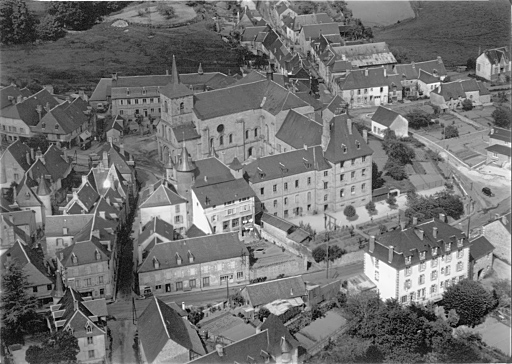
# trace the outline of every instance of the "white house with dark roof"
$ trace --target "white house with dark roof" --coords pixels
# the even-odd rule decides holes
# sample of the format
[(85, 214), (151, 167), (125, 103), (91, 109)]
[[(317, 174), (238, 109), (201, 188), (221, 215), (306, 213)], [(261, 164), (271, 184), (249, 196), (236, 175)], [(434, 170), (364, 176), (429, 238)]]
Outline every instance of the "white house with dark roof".
[(497, 164), (502, 167), (510, 169), (511, 157), (512, 153), (511, 146), (511, 134), (510, 130), (505, 129), (496, 127), (492, 127), (489, 136), (489, 145), (490, 146), (486, 147), (487, 153), (487, 163), (492, 163)]
[(461, 107), (463, 101), (467, 99), (472, 101), (473, 105), (482, 105), (490, 102), (490, 93), (482, 82), (471, 79), (459, 80), (440, 84), (437, 88), (430, 92), (430, 100), (432, 104), (438, 106), (442, 109), (450, 109), (454, 110)]
[[(394, 64), (389, 72), (401, 76), (401, 82), (403, 87), (404, 97), (409, 97), (407, 96), (415, 97), (419, 96), (418, 80), (422, 71), (437, 79), (441, 82), (446, 78), (447, 74), (442, 58), (439, 56), (436, 58), (438, 59), (420, 62), (413, 62), (406, 64)], [(431, 79), (432, 83), (435, 79)]]
[(482, 54), (476, 59), (476, 75), (490, 81), (505, 81), (505, 76), (510, 75), (511, 69), (511, 61), (509, 47), (501, 47), (497, 48), (484, 50)]
[(377, 238), (371, 237), (370, 242), (364, 253), (364, 273), (376, 286), (382, 299), (394, 298), (403, 304), (412, 302), (435, 301), (440, 300), (445, 289), (461, 280), (469, 277), (470, 242), (464, 232), (447, 224), (444, 215), (440, 213), (440, 219), (435, 218), (419, 224), (414, 217), (412, 225), (406, 228), (404, 221), (399, 229), (383, 234)]
[(247, 249), (238, 237), (238, 232), (207, 235), (201, 237), (155, 243), (139, 265), (137, 270), (139, 277), (139, 288), (141, 293), (148, 288), (155, 294), (168, 292), (200, 290), (204, 287), (222, 287), (228, 284), (245, 284), (249, 279), (249, 258)]
[(186, 317), (182, 317), (177, 311), (154, 296), (150, 303), (142, 313), (138, 320), (138, 334), (139, 338), (138, 342), (142, 363), (146, 364), (167, 363), (179, 364), (188, 362), (207, 353), (206, 349), (198, 333)]
[(417, 82), (419, 96), (430, 96), (430, 92), (436, 89), (440, 86), (442, 81), (439, 76), (436, 76), (421, 69), (419, 72), (419, 76)]
[(398, 139), (399, 138), (408, 137), (408, 120), (404, 117), (398, 113), (388, 108), (382, 107), (384, 106), (379, 106), (375, 113), (372, 115), (371, 122), (371, 133), (376, 136), (383, 139), (385, 135), (386, 130), (390, 130), (394, 132)]

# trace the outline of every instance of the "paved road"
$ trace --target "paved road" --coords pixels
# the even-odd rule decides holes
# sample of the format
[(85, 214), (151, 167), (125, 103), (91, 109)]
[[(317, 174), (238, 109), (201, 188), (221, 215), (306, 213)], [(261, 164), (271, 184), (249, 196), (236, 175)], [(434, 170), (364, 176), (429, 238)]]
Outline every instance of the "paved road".
[[(179, 304), (183, 301), (186, 305), (205, 306), (209, 303), (217, 303), (226, 299), (227, 295), (226, 287), (180, 294), (162, 295), (158, 295), (158, 298), (167, 303), (171, 302), (175, 302)], [(109, 314), (115, 317), (119, 320), (132, 318), (132, 300), (120, 300), (108, 305), (108, 310)], [(329, 268), (329, 277), (336, 275), (336, 279), (347, 279), (356, 275), (363, 273), (363, 262), (359, 262), (341, 267)], [(304, 280), (313, 283), (324, 283), (328, 281), (325, 270), (321, 270), (303, 274)], [(145, 300), (135, 300), (135, 303), (137, 316), (140, 316), (150, 301), (149, 298)], [(229, 286), (230, 296), (244, 286)]]

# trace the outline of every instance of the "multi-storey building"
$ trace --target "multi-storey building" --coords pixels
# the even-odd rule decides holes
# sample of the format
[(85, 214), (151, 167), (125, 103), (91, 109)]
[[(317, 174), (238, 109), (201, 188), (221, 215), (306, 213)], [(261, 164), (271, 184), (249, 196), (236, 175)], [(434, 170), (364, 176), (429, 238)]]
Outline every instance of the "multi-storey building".
[(444, 215), (440, 213), (440, 218), (417, 224), (414, 217), (412, 226), (406, 228), (403, 222), (400, 229), (380, 235), (378, 239), (372, 236), (364, 255), (364, 274), (376, 285), (382, 299), (393, 298), (404, 304), (413, 302), (434, 301), (440, 300), (445, 289), (463, 279), (468, 278), (470, 250), (470, 244), (464, 232), (447, 224)]
[(249, 258), (247, 248), (240, 241), (236, 232), (216, 234), (180, 240), (164, 242), (148, 246), (143, 253), (143, 260), (138, 268), (140, 293), (149, 288), (155, 293), (195, 290), (200, 290), (204, 287), (216, 286), (221, 287), (227, 284), (243, 284), (249, 281)]

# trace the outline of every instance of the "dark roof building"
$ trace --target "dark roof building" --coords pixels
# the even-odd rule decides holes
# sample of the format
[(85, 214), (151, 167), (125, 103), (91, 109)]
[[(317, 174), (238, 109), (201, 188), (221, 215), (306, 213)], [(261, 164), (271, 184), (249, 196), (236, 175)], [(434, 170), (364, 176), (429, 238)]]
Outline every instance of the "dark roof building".
[(441, 57), (437, 57), (437, 59), (435, 60), (420, 62), (414, 62), (407, 64), (395, 64), (392, 68), (392, 72), (397, 74), (403, 77), (407, 80), (414, 80), (418, 79), (420, 75), (420, 71), (423, 71), (432, 75), (436, 74), (441, 78), (447, 75), (445, 67)]
[(242, 289), (242, 295), (246, 296), (248, 300), (248, 304), (254, 307), (258, 307), (280, 299), (301, 298), (307, 295), (306, 287), (301, 275), (300, 276), (290, 277), (246, 285), (246, 287)]
[(243, 199), (255, 197), (255, 193), (244, 179), (235, 179), (233, 180), (214, 184), (210, 184), (200, 187), (194, 187), (192, 188), (199, 202), (204, 209), (209, 208), (227, 203), (229, 203)]

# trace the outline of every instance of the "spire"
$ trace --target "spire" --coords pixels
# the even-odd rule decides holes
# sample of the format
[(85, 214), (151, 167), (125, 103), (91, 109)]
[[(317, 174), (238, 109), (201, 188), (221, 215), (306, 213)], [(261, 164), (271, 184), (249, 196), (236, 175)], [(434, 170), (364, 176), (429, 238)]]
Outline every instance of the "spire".
[(174, 168), (174, 164), (173, 164), (171, 155), (169, 152), (168, 159), (168, 160), (165, 166), (166, 169), (172, 169)]
[(177, 164), (176, 170), (180, 172), (189, 172), (195, 170), (196, 166), (195, 165), (190, 158), (190, 157), (186, 149), (186, 147), (183, 147), (182, 152), (180, 156), (180, 160), (178, 166)]
[(172, 80), (173, 84), (179, 84), (180, 82), (179, 76), (176, 63), (175, 57), (173, 54), (172, 69)]
[(282, 336), (281, 339), (281, 352), (284, 353), (290, 353), (293, 349), (292, 345), (289, 342), (285, 337), (286, 336)]
[(54, 299), (58, 300), (64, 296), (64, 292), (63, 283), (62, 279), (61, 274), (58, 270), (56, 273), (56, 280), (54, 289), (51, 294)]
[(48, 185), (48, 183), (44, 177), (43, 179), (42, 175), (39, 179), (38, 187), (36, 193), (39, 196), (47, 196), (51, 194), (51, 189)]
[(199, 65), (198, 72), (199, 75), (203, 75), (204, 71), (203, 70), (201, 62)]

